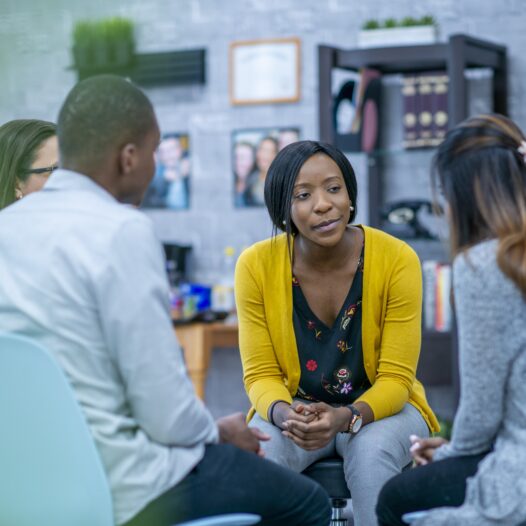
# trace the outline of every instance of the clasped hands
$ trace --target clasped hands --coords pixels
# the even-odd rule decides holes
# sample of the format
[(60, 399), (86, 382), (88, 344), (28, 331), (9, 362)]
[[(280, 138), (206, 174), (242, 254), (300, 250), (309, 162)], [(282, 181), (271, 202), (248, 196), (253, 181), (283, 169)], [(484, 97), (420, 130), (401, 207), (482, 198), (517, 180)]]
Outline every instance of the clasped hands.
[(345, 407), (334, 407), (322, 402), (307, 404), (296, 401), (290, 405), (285, 402), (278, 402), (274, 408), (273, 413), (274, 424), (282, 429), (282, 434), (291, 440), (300, 447), (308, 451), (322, 448), (330, 442), (338, 432), (347, 431), (351, 414), (350, 410)]

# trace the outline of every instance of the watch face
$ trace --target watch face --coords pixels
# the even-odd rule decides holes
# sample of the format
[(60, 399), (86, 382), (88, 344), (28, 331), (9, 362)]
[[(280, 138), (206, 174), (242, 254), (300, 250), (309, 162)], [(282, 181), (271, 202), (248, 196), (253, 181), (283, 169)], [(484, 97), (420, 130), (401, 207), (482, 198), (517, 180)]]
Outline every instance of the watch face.
[(361, 429), (362, 425), (362, 418), (363, 417), (359, 416), (354, 421), (352, 425), (352, 433), (355, 434)]

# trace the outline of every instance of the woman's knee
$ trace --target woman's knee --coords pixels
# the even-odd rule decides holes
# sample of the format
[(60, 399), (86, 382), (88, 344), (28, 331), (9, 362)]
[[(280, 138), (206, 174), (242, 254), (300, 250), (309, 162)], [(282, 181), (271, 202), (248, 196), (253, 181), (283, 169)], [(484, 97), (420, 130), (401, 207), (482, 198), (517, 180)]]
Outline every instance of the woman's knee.
[(397, 443), (394, 437), (370, 434), (369, 436), (355, 437), (349, 447), (349, 462), (356, 469), (363, 470), (367, 470), (371, 469), (375, 466), (379, 468), (385, 467), (393, 474), (401, 470), (411, 459), (409, 449), (409, 444), (405, 445)]

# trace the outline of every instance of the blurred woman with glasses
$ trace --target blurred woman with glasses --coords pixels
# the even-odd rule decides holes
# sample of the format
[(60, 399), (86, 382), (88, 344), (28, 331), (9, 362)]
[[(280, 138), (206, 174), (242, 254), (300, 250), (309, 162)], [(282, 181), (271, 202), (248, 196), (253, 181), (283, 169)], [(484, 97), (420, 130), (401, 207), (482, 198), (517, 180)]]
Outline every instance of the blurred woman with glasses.
[(56, 125), (50, 122), (31, 119), (21, 119), (8, 122), (0, 127), (0, 209), (5, 207), (28, 194), (41, 189), (49, 176), (58, 166), (58, 146), (56, 134)]

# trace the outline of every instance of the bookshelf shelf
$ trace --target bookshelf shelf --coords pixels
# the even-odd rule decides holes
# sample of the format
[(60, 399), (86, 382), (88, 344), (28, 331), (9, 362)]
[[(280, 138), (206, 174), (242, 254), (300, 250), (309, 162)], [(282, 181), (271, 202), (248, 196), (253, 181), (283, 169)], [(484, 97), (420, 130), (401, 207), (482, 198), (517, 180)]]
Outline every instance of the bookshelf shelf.
[[(337, 135), (334, 127), (333, 112), (332, 73), (334, 68), (358, 71), (363, 67), (377, 70), (384, 74), (416, 74), (428, 71), (445, 71), (449, 78), (447, 109), (449, 129), (468, 117), (468, 88), (465, 72), (471, 68), (487, 68), (493, 71), (492, 99), (493, 111), (507, 115), (507, 60), (506, 47), (463, 34), (456, 34), (449, 37), (448, 42), (428, 45), (403, 46), (349, 50), (323, 45), (318, 47), (319, 81), (319, 140), (337, 145), (345, 151), (346, 136)], [(422, 350), (417, 375), (427, 385), (452, 385), (454, 396), (458, 401), (458, 376), (456, 332), (454, 327), (452, 331), (442, 332), (424, 329), (422, 333)], [(428, 160), (434, 148), (407, 150), (397, 147), (393, 149), (376, 150), (368, 154), (367, 168), (369, 224), (374, 227), (380, 227), (384, 183), (382, 173), (390, 156), (410, 155), (415, 160)]]
[(425, 329), (422, 332), (422, 338), (428, 339), (441, 340), (448, 341), (451, 337), (451, 332), (449, 331), (441, 331)]

